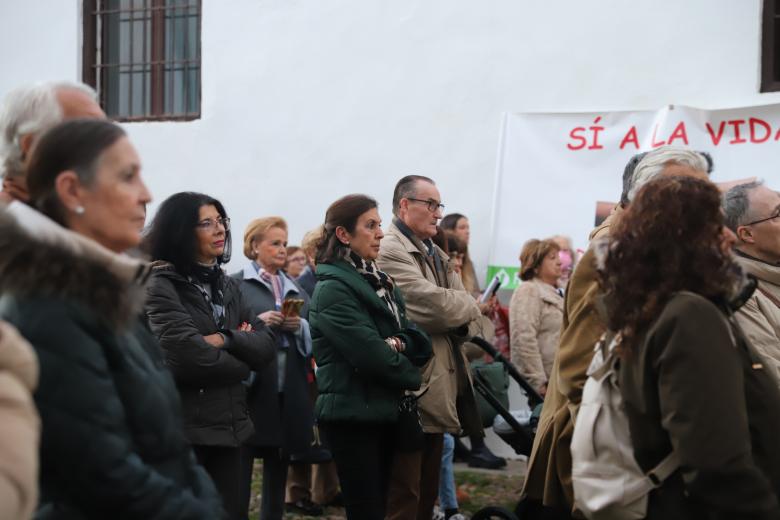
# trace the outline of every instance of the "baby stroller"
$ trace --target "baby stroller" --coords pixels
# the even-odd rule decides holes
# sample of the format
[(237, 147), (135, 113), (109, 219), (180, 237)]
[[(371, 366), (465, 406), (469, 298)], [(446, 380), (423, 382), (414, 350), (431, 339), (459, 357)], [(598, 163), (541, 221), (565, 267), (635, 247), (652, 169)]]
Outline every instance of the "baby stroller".
[[(507, 359), (488, 342), (479, 337), (474, 337), (470, 341), (479, 347), (492, 357), (494, 361), (502, 364), (507, 375), (517, 382), (527, 399), (529, 410), (513, 411), (508, 410), (491, 390), (491, 384), (478, 368), (473, 371), (473, 387), (498, 414), (494, 423), (494, 432), (518, 454), (526, 456), (530, 456), (537, 424), (543, 401), (541, 396), (520, 374), (511, 362)], [(472, 520), (487, 520), (492, 519), (517, 520), (515, 514), (503, 508), (490, 506), (479, 510), (472, 516)]]

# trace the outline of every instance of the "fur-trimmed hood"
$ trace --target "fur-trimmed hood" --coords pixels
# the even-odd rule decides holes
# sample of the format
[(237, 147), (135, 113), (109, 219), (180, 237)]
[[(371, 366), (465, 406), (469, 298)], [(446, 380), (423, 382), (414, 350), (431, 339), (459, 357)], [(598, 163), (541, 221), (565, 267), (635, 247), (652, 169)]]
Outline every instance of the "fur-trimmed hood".
[(62, 227), (28, 206), (18, 202), (14, 202), (7, 206), (0, 207), (0, 295), (24, 297), (51, 297), (77, 303), (94, 313), (96, 317), (113, 326), (125, 325), (143, 310), (145, 291), (144, 285), (150, 272), (148, 263), (112, 252), (90, 239)]

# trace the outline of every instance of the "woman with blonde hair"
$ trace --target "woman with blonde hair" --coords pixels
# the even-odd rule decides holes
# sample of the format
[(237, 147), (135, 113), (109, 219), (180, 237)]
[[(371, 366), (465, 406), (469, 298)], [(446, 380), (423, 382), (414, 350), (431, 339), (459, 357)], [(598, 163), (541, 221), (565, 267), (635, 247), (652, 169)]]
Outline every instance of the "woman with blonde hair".
[[(284, 270), (287, 260), (288, 227), (284, 219), (276, 215), (252, 220), (244, 232), (243, 253), (249, 261), (242, 271), (232, 276), (241, 281), (240, 289), (251, 310), (275, 335), (275, 357), (267, 367), (257, 372), (248, 391), (248, 407), (255, 426), (255, 433), (245, 445), (242, 481), (244, 498), (248, 506), (254, 458), (263, 458), (263, 485), (260, 517), (264, 520), (280, 520), (284, 514), (285, 487), (291, 454), (305, 453), (312, 442), (313, 414), (307, 379), (311, 370), (311, 339), (307, 320), (309, 296)], [(322, 509), (308, 499), (291, 505), (297, 512), (310, 515), (321, 514)]]
[(307, 232), (302, 239), (301, 247), (306, 257), (306, 264), (302, 272), (296, 280), (303, 289), (312, 297), (317, 281), (315, 271), (315, 264), (316, 248), (317, 244), (321, 238), (323, 232), (322, 225), (316, 228)]
[(550, 240), (531, 239), (524, 244), (520, 256), (520, 285), (515, 289), (510, 302), (510, 328), (511, 360), (518, 370), (543, 397), (546, 393), (547, 384), (556, 352), (563, 315), (563, 299), (556, 286), (561, 274), (561, 262), (558, 254), (560, 249), (556, 243)]
[(561, 262), (561, 275), (558, 280), (557, 287), (564, 291), (565, 291), (574, 268), (576, 267), (577, 257), (570, 238), (562, 235), (557, 235), (549, 238), (560, 247), (558, 255)]

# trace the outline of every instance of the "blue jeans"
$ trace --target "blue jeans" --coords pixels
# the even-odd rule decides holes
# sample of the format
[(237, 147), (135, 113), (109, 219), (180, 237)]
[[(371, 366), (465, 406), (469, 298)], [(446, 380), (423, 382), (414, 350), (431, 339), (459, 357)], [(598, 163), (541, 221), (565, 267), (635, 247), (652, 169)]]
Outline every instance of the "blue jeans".
[(454, 439), (451, 435), (445, 433), (443, 437), (442, 464), (441, 462), (439, 489), (439, 501), (441, 510), (459, 509), (457, 500), (453, 469)]

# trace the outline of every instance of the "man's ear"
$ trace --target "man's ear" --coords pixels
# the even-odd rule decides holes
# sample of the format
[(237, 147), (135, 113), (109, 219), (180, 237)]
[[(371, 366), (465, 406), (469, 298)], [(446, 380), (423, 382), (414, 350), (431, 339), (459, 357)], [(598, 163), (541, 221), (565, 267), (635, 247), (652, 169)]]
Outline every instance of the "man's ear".
[(751, 244), (755, 243), (755, 239), (750, 228), (747, 226), (738, 226), (736, 231), (736, 235), (740, 242)]
[(19, 140), (19, 145), (21, 152), (21, 159), (24, 164), (26, 164), (32, 151), (32, 148), (35, 141), (35, 134), (28, 133), (21, 136)]
[(77, 208), (82, 206), (81, 194), (82, 192), (82, 185), (78, 176), (73, 170), (67, 170), (60, 173), (55, 180), (55, 190), (59, 199), (67, 210), (75, 213)]

